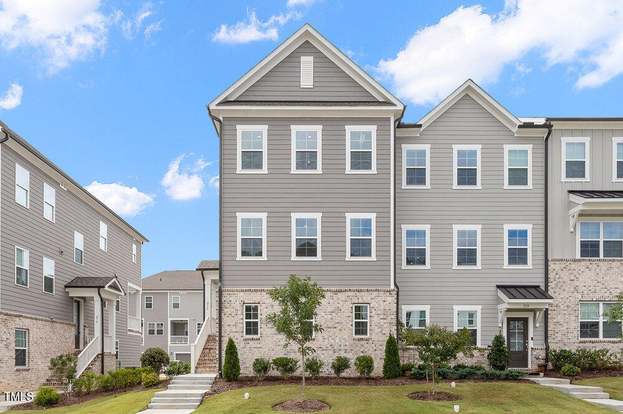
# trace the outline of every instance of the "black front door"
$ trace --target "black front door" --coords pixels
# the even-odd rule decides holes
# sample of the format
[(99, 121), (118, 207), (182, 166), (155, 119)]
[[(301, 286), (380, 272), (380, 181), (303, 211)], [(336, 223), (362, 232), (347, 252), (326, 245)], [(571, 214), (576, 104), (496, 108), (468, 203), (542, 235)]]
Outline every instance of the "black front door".
[(75, 334), (75, 349), (77, 350), (82, 349), (81, 338), (81, 327), (82, 323), (81, 318), (81, 302), (78, 300), (74, 300), (74, 312)]
[(509, 352), (509, 368), (528, 368), (528, 318), (507, 318), (507, 344)]

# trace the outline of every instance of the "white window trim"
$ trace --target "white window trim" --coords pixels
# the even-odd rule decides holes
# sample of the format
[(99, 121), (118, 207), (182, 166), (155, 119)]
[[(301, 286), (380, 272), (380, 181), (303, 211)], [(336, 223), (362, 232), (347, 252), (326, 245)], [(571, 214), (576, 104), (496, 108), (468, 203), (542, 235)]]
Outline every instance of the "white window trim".
[[(532, 224), (504, 224), (504, 269), (532, 269)], [(508, 230), (512, 229), (519, 230), (527, 230), (528, 235), (527, 256), (528, 261), (527, 265), (508, 265)]]
[(196, 334), (198, 337), (203, 326), (203, 323), (201, 322), (196, 322)]
[[(370, 305), (366, 303), (357, 303), (352, 305), (352, 331), (353, 337), (358, 338), (366, 338), (370, 336)], [(361, 322), (363, 321), (367, 322), (367, 331), (366, 329), (367, 334), (365, 335), (357, 335), (355, 332), (355, 322)], [(367, 319), (366, 320), (362, 319), (355, 319), (355, 307), (357, 306), (366, 306), (367, 310), (366, 315), (367, 315)]]
[[(402, 189), (431, 189), (430, 182), (430, 144), (402, 144)], [(426, 163), (425, 167), (426, 171), (426, 183), (423, 185), (407, 185), (407, 176), (406, 172), (407, 168), (406, 163), (406, 155), (408, 150), (426, 150)]]
[(137, 262), (137, 247), (136, 243), (132, 243), (132, 263), (136, 264)]
[[(584, 301), (580, 300), (578, 306), (578, 340), (582, 342), (600, 341), (601, 342), (621, 342), (622, 340), (620, 336), (617, 338), (603, 338), (603, 322), (607, 322), (609, 319), (604, 317), (603, 310), (604, 304), (616, 304), (618, 301)], [(581, 338), (580, 322), (598, 322), (595, 320), (581, 319), (581, 304), (587, 304), (590, 303), (595, 303), (599, 304), (599, 338)], [(622, 327), (623, 329), (623, 322)]]
[[(164, 322), (148, 322), (147, 327), (147, 336), (164, 336)], [(149, 334), (150, 329), (149, 326), (152, 325), (154, 326), (154, 334)], [(158, 325), (161, 325), (162, 327), (162, 333), (158, 334)]]
[[(85, 254), (84, 239), (84, 235), (78, 231), (74, 231), (74, 240), (73, 259), (74, 263), (81, 265), (84, 265), (85, 261)], [(82, 252), (82, 262), (80, 262), (76, 261), (76, 249), (81, 250)], [(78, 234), (82, 240), (82, 249), (79, 249), (77, 245), (77, 238)]]
[[(243, 306), (243, 327), (242, 325), (243, 331), (243, 337), (248, 338), (257, 338), (261, 337), (261, 315), (260, 304), (258, 303), (244, 303)], [(258, 334), (256, 335), (247, 335), (246, 332), (246, 322), (248, 321), (257, 321), (258, 323)], [(258, 318), (256, 319), (247, 319), (246, 316), (246, 306), (257, 306), (258, 310)]]
[[(346, 163), (345, 174), (377, 174), (376, 161), (376, 139), (377, 125), (345, 125), (346, 137)], [(372, 138), (371, 147), (371, 170), (351, 170), (351, 151), (350, 134), (355, 131), (367, 131), (371, 132), (371, 140)]]
[[(267, 174), (267, 135), (268, 125), (236, 125), (237, 137), (237, 174)], [(243, 131), (261, 131), (263, 135), (263, 145), (262, 149), (263, 159), (263, 168), (254, 170), (248, 169), (242, 169), (242, 159), (241, 155), (242, 151), (241, 144), (241, 137)]]
[[(300, 88), (314, 88), (314, 56), (300, 56)], [(311, 79), (306, 79), (304, 75), (305, 75), (305, 66), (311, 64)]]
[[(14, 253), (14, 264), (15, 262), (14, 270), (15, 274), (14, 281), (15, 285), (21, 287), (25, 288), (29, 288), (30, 281), (31, 277), (30, 270), (30, 251), (27, 249), (16, 245)], [(25, 286), (21, 284), (17, 283), (17, 268), (27, 269), (27, 283)], [(23, 250), (26, 263), (26, 267), (20, 266), (17, 265), (17, 249)]]
[(481, 328), (482, 316), (482, 311), (481, 313), (482, 306), (478, 305), (453, 305), (454, 332), (458, 332), (458, 312), (463, 311), (473, 311), (477, 312), (477, 342), (476, 347), (482, 347), (481, 340), (482, 332)]
[[(100, 220), (99, 242), (99, 248), (105, 252), (109, 251), (108, 250), (108, 228), (107, 224)], [(102, 248), (102, 238), (104, 241), (104, 248)]]
[(613, 141), (612, 146), (612, 182), (623, 182), (623, 178), (617, 178), (617, 145), (619, 144), (623, 144), (623, 137), (613, 137), (612, 140)]
[[(431, 225), (401, 225), (402, 231), (402, 269), (431, 269), (430, 256), (430, 233)], [(426, 230), (426, 265), (407, 265), (406, 260), (407, 255), (406, 252), (406, 234), (408, 230)]]
[[(582, 217), (582, 219), (578, 221), (577, 225), (576, 238), (576, 259), (589, 260), (604, 259), (603, 252), (604, 241), (611, 240), (615, 239), (604, 239), (604, 223), (608, 223), (617, 222), (623, 221), (623, 218), (611, 217)], [(599, 255), (599, 257), (581, 257), (581, 231), (580, 227), (582, 222), (595, 222), (600, 223)], [(623, 258), (611, 257), (605, 258), (605, 259), (612, 260), (619, 260), (623, 259)], [(588, 240), (598, 240), (596, 239), (585, 239)]]
[[(31, 188), (30, 177), (30, 171), (18, 163), (15, 163), (15, 172), (14, 176), (15, 180), (15, 200), (17, 204), (28, 209), (30, 208), (30, 197), (31, 193), (30, 186)], [(28, 188), (24, 188), (18, 185), (17, 180), (17, 172), (18, 168), (20, 168), (26, 172), (28, 179)], [(19, 202), (17, 200), (17, 187), (19, 187), (25, 190), (26, 190), (26, 204), (25, 206)]]
[[(376, 261), (376, 213), (345, 213), (346, 221), (346, 256), (345, 260), (350, 261)], [(371, 251), (371, 257), (350, 257), (351, 238), (350, 234), (351, 226), (350, 222), (352, 218), (367, 218), (371, 219), (372, 223)]]
[[(453, 189), (481, 189), (481, 171), (482, 167), (481, 162), (481, 144), (453, 144)], [(457, 154), (459, 150), (477, 150), (477, 184), (473, 186), (472, 185), (468, 186), (464, 185), (459, 186), (457, 183), (457, 171), (458, 167), (457, 160)]]
[[(153, 296), (148, 295), (144, 297), (144, 301), (143, 303), (144, 309), (149, 309), (153, 310), (154, 308), (154, 303)], [(150, 298), (151, 300), (150, 305), (151, 303), (151, 307), (148, 308), (147, 305), (147, 298)]]
[[(504, 189), (508, 189), (512, 190), (517, 189), (533, 189), (532, 160), (532, 150), (533, 146), (530, 144), (524, 145), (504, 145)], [(527, 167), (528, 173), (528, 181), (527, 185), (509, 185), (509, 177), (508, 173), (509, 169), (509, 159), (508, 155), (510, 150), (527, 150), (528, 154), (528, 163)]]
[[(590, 137), (561, 137), (561, 182), (590, 182), (591, 178), (591, 164)], [(567, 178), (566, 175), (566, 143), (585, 143), (585, 178)]]
[[(291, 125), (291, 174), (322, 174), (322, 125)], [(302, 131), (312, 131), (317, 133), (317, 149), (316, 151), (317, 155), (317, 168), (314, 170), (296, 170), (296, 133)]]
[[(453, 269), (456, 270), (481, 269), (481, 233), (482, 225), (453, 225)], [(457, 266), (457, 235), (459, 230), (477, 230), (477, 266)]]
[[(267, 252), (266, 250), (267, 242), (266, 238), (267, 234), (267, 213), (242, 213), (238, 212), (240, 213), (236, 213), (237, 219), (237, 260), (247, 260), (251, 261), (258, 260), (267, 260)], [(241, 220), (244, 218), (262, 218), (262, 257), (243, 257), (241, 254)]]
[[(169, 346), (177, 346), (179, 345), (184, 346), (188, 346), (190, 343), (191, 332), (190, 327), (189, 318), (169, 318), (168, 321), (168, 327), (167, 325), (168, 330), (167, 335), (168, 339), (167, 341)], [(186, 335), (188, 343), (181, 343), (177, 344), (171, 343), (171, 336), (177, 336), (182, 337), (185, 335), (172, 335), (172, 331), (171, 322), (186, 322), (187, 330), (188, 334)]]
[[(406, 316), (407, 312), (415, 312), (426, 311), (426, 327), (430, 327), (430, 305), (402, 305), (401, 308), (402, 317), (402, 321), (405, 326), (407, 325), (406, 320)], [(409, 328), (415, 330), (420, 330), (425, 328)]]
[[(17, 326), (14, 330), (14, 335), (16, 335), (16, 331), (21, 331), (25, 332), (26, 336), (26, 347), (16, 347), (15, 345), (15, 349), (25, 349), (26, 353), (25, 358), (25, 365), (15, 365), (15, 356), (13, 356), (14, 362), (14, 367), (18, 369), (24, 369), (29, 367), (29, 356), (30, 334), (29, 329), (23, 328), (17, 328)], [(14, 340), (14, 346), (15, 344), (15, 338)]]
[[(181, 309), (181, 295), (172, 295), (171, 298), (171, 309), (175, 309), (177, 310)], [(177, 302), (178, 308), (174, 307), (174, 303), (175, 305)]]
[[(291, 260), (304, 261), (318, 261), (322, 260), (321, 243), (321, 225), (322, 213), (291, 213)], [(317, 257), (296, 257), (296, 218), (311, 218), (316, 219), (317, 231), (316, 237), (317, 241)]]
[[(56, 189), (52, 186), (49, 184), (44, 182), (43, 193), (43, 217), (47, 220), (53, 223), (55, 223), (56, 213)], [(46, 203), (52, 207), (52, 215), (51, 219), (45, 216), (45, 207)], [(49, 190), (53, 195), (54, 193), (54, 199), (52, 200), (47, 200), (45, 194), (46, 196), (46, 189), (50, 189)], [(48, 201), (52, 201), (51, 203)]]
[[(43, 293), (51, 295), (55, 295), (55, 261), (52, 259), (48, 257), (44, 256), (42, 260), (42, 289)], [(45, 281), (46, 277), (52, 279), (52, 292), (49, 292), (45, 290)], [(45, 263), (46, 259), (50, 261), (52, 266), (52, 273), (48, 275), (45, 274)]]
[(117, 312), (121, 312), (121, 299), (116, 299), (115, 302), (115, 311)]

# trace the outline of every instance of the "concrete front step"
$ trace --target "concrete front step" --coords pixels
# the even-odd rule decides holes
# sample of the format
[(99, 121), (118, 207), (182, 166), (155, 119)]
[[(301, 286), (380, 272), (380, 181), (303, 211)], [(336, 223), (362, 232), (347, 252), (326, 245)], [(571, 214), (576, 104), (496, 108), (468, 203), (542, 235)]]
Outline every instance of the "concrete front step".
[(553, 384), (551, 385), (544, 385), (547, 387), (553, 388), (565, 393), (569, 394), (576, 393), (600, 393), (604, 390), (600, 387), (590, 386), (586, 386), (570, 384)]
[(538, 384), (543, 385), (567, 384), (571, 384), (569, 379), (558, 378), (542, 377), (528, 377), (529, 380)]
[(198, 406), (201, 402), (203, 397), (155, 397), (150, 401), (153, 403), (194, 403)]
[(608, 393), (602, 392), (572, 392), (568, 394), (570, 395), (577, 398), (585, 400), (590, 399), (609, 399), (610, 395)]
[(170, 384), (168, 387), (169, 390), (196, 390), (205, 391), (209, 390), (210, 386), (211, 385), (198, 384), (200, 385), (186, 384)]
[(214, 382), (214, 378), (192, 378), (174, 377), (172, 381), (172, 383), (184, 383), (188, 384), (197, 383), (206, 383), (210, 384)]
[(623, 401), (618, 400), (606, 399), (587, 399), (586, 401), (596, 404), (611, 408), (620, 412), (623, 412)]
[(213, 384), (213, 380), (194, 380), (190, 381), (184, 380), (180, 380), (174, 379), (174, 380), (170, 382), (170, 384), (177, 385), (198, 385), (209, 386)]
[(193, 409), (146, 409), (148, 410), (141, 411), (140, 414), (191, 414), (195, 410)]
[(164, 390), (166, 391), (161, 391), (154, 394), (154, 398), (200, 398), (206, 393), (201, 390), (196, 391), (190, 390)]
[(198, 405), (199, 404), (193, 403), (150, 403), (148, 406), (149, 409), (195, 409)]

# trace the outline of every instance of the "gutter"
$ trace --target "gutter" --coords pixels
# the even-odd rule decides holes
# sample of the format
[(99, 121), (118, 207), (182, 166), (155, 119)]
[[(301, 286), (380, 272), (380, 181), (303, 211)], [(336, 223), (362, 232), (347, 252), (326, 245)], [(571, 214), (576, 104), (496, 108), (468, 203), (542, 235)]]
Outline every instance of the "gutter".
[[(549, 194), (549, 139), (552, 132), (553, 126), (550, 121), (547, 123), (548, 131), (544, 141), (544, 223), (544, 286), (545, 290), (549, 295), (549, 229), (549, 202), (548, 198)], [(544, 316), (544, 327), (545, 357), (545, 370), (547, 373), (547, 369), (549, 362), (549, 309), (545, 309)]]
[(98, 295), (100, 299), (100, 327), (101, 355), (100, 373), (103, 375), (105, 374), (105, 360), (104, 362), (105, 354), (105, 349), (104, 326), (104, 300), (101, 293), (101, 287), (98, 287)]

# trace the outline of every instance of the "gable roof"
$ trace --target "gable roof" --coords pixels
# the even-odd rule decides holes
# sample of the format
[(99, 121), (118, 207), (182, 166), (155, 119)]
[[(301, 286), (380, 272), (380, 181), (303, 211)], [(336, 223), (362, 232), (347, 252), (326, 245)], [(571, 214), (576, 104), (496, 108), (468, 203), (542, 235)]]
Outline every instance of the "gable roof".
[(142, 279), (142, 287), (143, 291), (152, 290), (203, 290), (201, 272), (192, 270), (174, 270), (172, 271), (163, 271), (148, 277)]
[(347, 56), (325, 38), (309, 24), (305, 25), (292, 35), (249, 71), (211, 102), (208, 106), (209, 111), (214, 109), (224, 102), (233, 100), (245, 91), (298, 47), (307, 40), (357, 82), (381, 103), (389, 102), (398, 110), (402, 111), (404, 106), (400, 100), (390, 93), (384, 87), (365, 72)]

